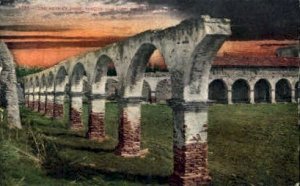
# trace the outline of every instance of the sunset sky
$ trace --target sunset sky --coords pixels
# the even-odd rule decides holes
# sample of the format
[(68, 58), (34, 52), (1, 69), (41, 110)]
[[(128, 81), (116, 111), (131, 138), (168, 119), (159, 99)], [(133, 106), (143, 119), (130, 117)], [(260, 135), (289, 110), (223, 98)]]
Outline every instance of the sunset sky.
[[(167, 1), (160, 1), (166, 3), (154, 3), (157, 1), (141, 1), (138, 3), (134, 1), (120, 0), (40, 0), (0, 1), (0, 39), (6, 42), (13, 54), (17, 63), (22, 66), (30, 66), (49, 67), (68, 57), (87, 51), (102, 47), (108, 44), (122, 40), (128, 37), (149, 29), (161, 29), (178, 24), (183, 20), (190, 17), (194, 17), (194, 13), (188, 14), (186, 10), (187, 7), (179, 8), (174, 4)], [(241, 36), (241, 40), (237, 39), (238, 35), (225, 43), (219, 52), (219, 56), (225, 53), (269, 56), (274, 54), (276, 48), (296, 43), (295, 36), (293, 36), (293, 31), (288, 30), (277, 34), (268, 30), (264, 33), (260, 33), (255, 35), (250, 34), (255, 40)], [(154, 61), (160, 61), (159, 56), (153, 57)], [(233, 19), (233, 31), (237, 27)], [(248, 26), (244, 26), (249, 30), (253, 29)]]

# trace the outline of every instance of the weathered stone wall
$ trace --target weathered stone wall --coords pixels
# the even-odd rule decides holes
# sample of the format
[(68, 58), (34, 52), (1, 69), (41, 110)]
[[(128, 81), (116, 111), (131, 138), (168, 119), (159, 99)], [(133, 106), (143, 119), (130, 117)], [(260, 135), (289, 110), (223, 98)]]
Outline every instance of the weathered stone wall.
[[(291, 91), (296, 92), (296, 83), (299, 81), (298, 76), (298, 69), (294, 67), (222, 67), (212, 66), (210, 73), (209, 82), (213, 82), (215, 80), (221, 80), (225, 83), (225, 87), (231, 91), (233, 85), (236, 81), (241, 79), (246, 81), (249, 86), (250, 90), (253, 90), (255, 85), (258, 81), (263, 79), (270, 83), (271, 90), (275, 91), (276, 84), (279, 80), (283, 79), (287, 79), (291, 85)], [(146, 73), (143, 88), (143, 96), (144, 100), (149, 101), (150, 91), (155, 92), (156, 102), (165, 102), (172, 97), (171, 84), (169, 73), (163, 72), (165, 73)], [(115, 81), (108, 80), (107, 87), (108, 95), (113, 95), (114, 91), (117, 86), (117, 82)], [(150, 81), (155, 82), (155, 90), (150, 89), (149, 83)], [(227, 101), (223, 102), (227, 104)]]
[[(141, 107), (143, 94), (149, 96), (152, 103), (156, 101), (157, 78), (164, 79), (164, 77), (145, 77), (146, 66), (153, 52), (157, 50), (162, 54), (170, 72), (169, 79), (172, 79), (172, 105), (174, 117), (174, 126), (177, 130), (174, 134), (175, 161), (180, 165), (174, 167), (174, 173), (173, 178), (184, 185), (201, 185), (206, 184), (210, 181), (206, 159), (207, 147), (206, 131), (207, 121), (207, 92), (209, 72), (213, 58), (231, 32), (229, 19), (216, 19), (205, 15), (198, 19), (186, 20), (175, 26), (163, 30), (147, 31), (134, 36), (115, 44), (65, 60), (55, 66), (41, 72), (27, 76), (23, 79), (27, 88), (26, 92), (29, 97), (29, 108), (37, 108), (41, 99), (41, 92), (43, 75), (47, 80), (46, 94), (48, 104), (53, 111), (53, 105), (60, 104), (61, 100), (57, 98), (64, 94), (70, 94), (71, 112), (70, 110), (71, 129), (82, 130), (82, 101), (84, 94), (88, 94), (92, 108), (90, 112), (89, 130), (87, 137), (92, 140), (102, 140), (105, 134), (102, 120), (104, 120), (106, 91), (105, 86), (107, 78), (108, 64), (113, 62), (116, 70), (117, 90), (119, 109), (119, 138), (116, 154), (126, 157), (142, 156), (141, 143)], [(149, 90), (143, 90), (143, 85), (146, 78)], [(199, 152), (204, 157), (192, 159)], [(185, 158), (185, 154), (193, 155)]]
[(7, 47), (4, 42), (0, 42), (0, 80), (2, 85), (5, 85), (5, 93), (4, 93), (7, 104), (6, 106), (7, 112), (7, 117), (10, 128), (11, 127), (21, 128), (19, 105), (18, 92), (16, 75), (15, 71), (14, 60)]

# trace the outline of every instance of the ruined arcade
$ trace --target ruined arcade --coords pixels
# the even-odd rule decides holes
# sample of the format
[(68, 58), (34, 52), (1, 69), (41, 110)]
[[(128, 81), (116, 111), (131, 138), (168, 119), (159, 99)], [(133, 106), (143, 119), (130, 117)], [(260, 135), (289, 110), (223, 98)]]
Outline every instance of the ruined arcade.
[(133, 157), (141, 155), (141, 114), (142, 92), (146, 65), (153, 51), (157, 49), (161, 52), (170, 73), (172, 94), (169, 104), (173, 110), (174, 134), (174, 171), (170, 181), (170, 185), (198, 185), (209, 184), (211, 179), (208, 174), (207, 161), (207, 105), (209, 77), (211, 64), (218, 50), (226, 39), (231, 33), (229, 20), (212, 18), (204, 15), (201, 19), (184, 21), (179, 25), (162, 30), (148, 31), (129, 38), (122, 42), (116, 43), (96, 51), (87, 53), (61, 62), (53, 67), (35, 74), (24, 77), (25, 86), (26, 106), (40, 112), (46, 113), (47, 117), (62, 117), (64, 100), (68, 96), (71, 101), (70, 120), (70, 129), (75, 130), (83, 129), (82, 118), (82, 104), (84, 96), (89, 99), (90, 105), (89, 127), (87, 137), (91, 139), (101, 141), (105, 136), (104, 126), (106, 96), (105, 87), (107, 79), (107, 63), (113, 62), (117, 72), (119, 104), (119, 142), (115, 153), (124, 157)]

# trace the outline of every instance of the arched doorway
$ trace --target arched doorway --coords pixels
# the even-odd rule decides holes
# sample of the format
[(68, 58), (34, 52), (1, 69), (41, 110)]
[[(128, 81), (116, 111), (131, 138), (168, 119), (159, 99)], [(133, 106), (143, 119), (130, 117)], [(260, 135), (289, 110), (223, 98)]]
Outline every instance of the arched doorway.
[(249, 103), (250, 101), (249, 97), (250, 95), (250, 88), (246, 80), (242, 79), (238, 79), (240, 80), (235, 81), (233, 85), (232, 86), (232, 102), (235, 103)]
[(276, 84), (276, 89), (275, 87), (276, 94), (275, 96), (276, 102), (291, 102), (291, 86), (288, 80), (286, 79), (283, 79), (279, 80)]
[(226, 103), (228, 102), (227, 93), (227, 89), (226, 85), (223, 80), (219, 79), (212, 81), (209, 85), (209, 100), (210, 100), (216, 103)]
[(263, 79), (259, 79), (261, 80), (257, 81), (254, 87), (254, 91), (255, 91), (254, 97), (255, 103), (270, 103), (271, 101), (271, 91), (270, 84), (267, 80)]

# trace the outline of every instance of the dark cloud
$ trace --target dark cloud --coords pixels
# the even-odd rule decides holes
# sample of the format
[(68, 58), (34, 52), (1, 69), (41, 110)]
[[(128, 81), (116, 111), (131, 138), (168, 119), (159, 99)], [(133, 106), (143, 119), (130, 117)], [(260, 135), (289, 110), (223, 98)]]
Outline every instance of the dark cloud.
[(15, 5), (17, 3), (29, 3), (29, 1), (27, 0), (0, 0), (0, 5), (6, 5), (4, 6), (11, 5)]
[(53, 26), (35, 25), (0, 25), (0, 31), (11, 31), (24, 32), (22, 31), (31, 32), (41, 31), (50, 32), (58, 32), (70, 30), (70, 28), (68, 28), (57, 26)]
[(100, 40), (104, 38), (98, 37), (85, 37), (69, 36), (60, 36), (44, 35), (0, 35), (0, 39), (51, 39), (68, 40)]
[(298, 28), (300, 24), (300, 9), (298, 0), (127, 0), (129, 1), (139, 3), (147, 3), (150, 5), (159, 5), (166, 6), (177, 9), (181, 15), (188, 17), (198, 17), (205, 14), (211, 15), (213, 17), (225, 17), (232, 20), (232, 26), (233, 34), (232, 39), (297, 39), (298, 34)]
[(110, 44), (126, 39), (122, 37), (117, 37), (111, 36), (109, 37), (104, 37), (97, 40), (87, 41), (88, 40), (78, 41), (44, 41), (24, 42), (6, 42), (7, 45), (9, 49), (41, 49), (54, 48), (58, 48), (63, 47), (61, 48), (70, 47), (82, 48), (95, 47), (103, 47), (109, 44)]

